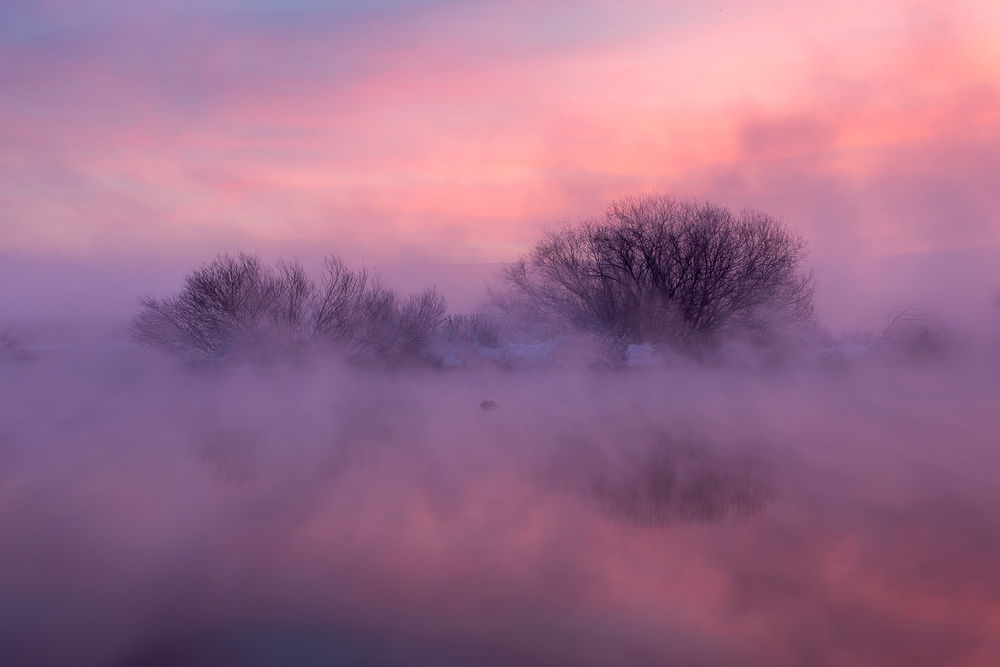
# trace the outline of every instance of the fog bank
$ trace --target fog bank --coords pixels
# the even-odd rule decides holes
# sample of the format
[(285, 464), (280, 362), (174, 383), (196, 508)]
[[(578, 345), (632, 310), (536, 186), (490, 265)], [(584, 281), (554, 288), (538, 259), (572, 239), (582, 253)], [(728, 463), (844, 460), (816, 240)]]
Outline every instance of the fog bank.
[(984, 665), (1000, 651), (999, 503), (993, 474), (999, 464), (996, 357), (912, 366), (858, 363), (764, 371), (688, 365), (615, 371), (555, 369), (370, 372), (330, 364), (191, 370), (145, 354), (67, 354), (4, 362), (0, 385), (0, 498), (0, 644), (6, 664), (381, 664), (416, 663), (539, 664)]

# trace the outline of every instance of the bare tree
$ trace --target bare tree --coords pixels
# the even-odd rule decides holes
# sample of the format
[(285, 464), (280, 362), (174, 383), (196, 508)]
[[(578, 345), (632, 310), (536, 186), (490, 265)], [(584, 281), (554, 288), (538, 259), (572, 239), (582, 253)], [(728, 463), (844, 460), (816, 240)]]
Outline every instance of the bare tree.
[(499, 327), (495, 319), (486, 313), (477, 312), (456, 314), (449, 316), (443, 326), (443, 333), (449, 343), (460, 345), (472, 345), (485, 348), (496, 348), (500, 343), (500, 332)]
[(631, 342), (700, 339), (731, 331), (774, 326), (812, 318), (813, 279), (800, 268), (805, 254), (805, 241), (789, 232), (780, 222), (761, 212), (746, 209), (737, 214), (715, 204), (678, 200), (665, 195), (615, 200), (602, 217), (549, 233), (523, 258), (505, 269), (506, 301), (540, 316), (560, 319), (576, 327), (614, 339)]
[(954, 341), (947, 325), (927, 304), (918, 304), (900, 306), (892, 309), (887, 318), (887, 323), (876, 343), (877, 347), (890, 357), (908, 361), (940, 359), (953, 350)]
[(414, 353), (428, 345), (443, 324), (446, 307), (445, 299), (434, 289), (430, 288), (408, 297), (403, 303), (399, 311), (398, 325), (396, 329), (399, 333), (399, 346), (402, 351), (409, 353)]
[(190, 360), (226, 357), (250, 357), (285, 358), (320, 349), (330, 350), (354, 360), (397, 359), (420, 354), (443, 321), (445, 302), (433, 287), (402, 301), (393, 290), (384, 285), (378, 275), (367, 270), (350, 270), (338, 257), (327, 258), (320, 282), (313, 281), (301, 265), (294, 262), (267, 267), (254, 255), (222, 255), (189, 274), (179, 295), (162, 299), (147, 297), (140, 300), (142, 309), (132, 323), (132, 339)]
[(184, 287), (178, 296), (162, 300), (147, 296), (139, 301), (143, 309), (133, 322), (132, 338), (141, 343), (150, 344), (182, 357), (192, 358), (219, 355), (250, 345), (263, 329), (265, 313), (272, 307), (277, 295), (277, 277), (254, 256), (240, 254), (221, 256), (191, 273), (185, 280)]

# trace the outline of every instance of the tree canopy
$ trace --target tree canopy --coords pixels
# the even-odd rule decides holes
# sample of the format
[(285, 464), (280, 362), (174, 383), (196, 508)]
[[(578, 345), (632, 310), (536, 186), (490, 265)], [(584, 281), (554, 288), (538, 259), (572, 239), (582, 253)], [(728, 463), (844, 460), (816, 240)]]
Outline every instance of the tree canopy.
[(737, 213), (715, 204), (655, 195), (612, 201), (602, 217), (550, 232), (524, 257), (504, 270), (507, 303), (603, 336), (631, 342), (679, 341), (708, 338), (734, 331), (782, 326), (812, 318), (813, 278), (802, 269), (806, 243), (772, 216), (748, 208)]
[(257, 256), (241, 253), (234, 255), (221, 255), (188, 275), (179, 294), (165, 298), (146, 297), (140, 300), (142, 310), (133, 321), (131, 333), (133, 340), (190, 360), (238, 356), (245, 357), (288, 358), (312, 349), (332, 349), (350, 359), (395, 358), (418, 355), (440, 327), (445, 313), (445, 300), (433, 287), (402, 299), (376, 275), (365, 270), (351, 270), (337, 257), (326, 258), (321, 279), (315, 282), (298, 263), (263, 264)]

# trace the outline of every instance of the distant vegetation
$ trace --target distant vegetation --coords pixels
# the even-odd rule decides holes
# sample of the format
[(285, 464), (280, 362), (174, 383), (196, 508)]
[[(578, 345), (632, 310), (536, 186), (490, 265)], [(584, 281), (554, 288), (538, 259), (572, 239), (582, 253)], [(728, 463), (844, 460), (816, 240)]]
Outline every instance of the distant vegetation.
[(164, 298), (145, 297), (131, 328), (131, 339), (193, 362), (289, 360), (320, 352), (358, 363), (395, 364), (417, 361), (439, 365), (536, 365), (574, 354), (592, 365), (640, 365), (657, 362), (665, 354), (711, 351), (734, 339), (766, 344), (753, 348), (783, 354), (790, 335), (806, 332), (821, 356), (847, 358), (871, 349), (884, 356), (938, 356), (949, 346), (945, 328), (927, 310), (911, 307), (894, 312), (884, 332), (837, 342), (824, 339), (813, 313), (814, 278), (804, 266), (805, 242), (772, 216), (748, 209), (736, 213), (712, 203), (649, 196), (614, 200), (601, 217), (546, 233), (525, 256), (504, 268), (480, 312), (446, 315), (446, 300), (432, 287), (404, 297), (384, 284), (376, 271), (350, 269), (337, 257), (328, 257), (317, 279), (295, 261), (268, 265), (252, 254), (221, 255), (188, 274), (178, 294)]
[(383, 284), (376, 273), (348, 269), (338, 257), (327, 258), (319, 281), (310, 277), (299, 263), (263, 264), (257, 256), (242, 254), (220, 256), (188, 275), (179, 294), (168, 298), (147, 297), (141, 300), (142, 310), (132, 324), (131, 339), (189, 360), (210, 360), (228, 358), (263, 360), (290, 359), (311, 351), (327, 350), (358, 361), (397, 361), (419, 357), (439, 329), (445, 314), (445, 300), (434, 288), (403, 298)]
[(0, 327), (0, 359), (21, 360), (28, 360), (32, 358), (32, 354), (27, 349), (15, 331), (10, 327)]
[(755, 210), (737, 212), (706, 202), (682, 201), (664, 195), (621, 199), (610, 204), (603, 217), (547, 234), (528, 254), (503, 272), (506, 290), (497, 296), (508, 310), (517, 310), (535, 317), (561, 321), (577, 329), (628, 344), (642, 343), (705, 344), (732, 334), (781, 330), (813, 319), (813, 278), (802, 268), (806, 243), (773, 218)]

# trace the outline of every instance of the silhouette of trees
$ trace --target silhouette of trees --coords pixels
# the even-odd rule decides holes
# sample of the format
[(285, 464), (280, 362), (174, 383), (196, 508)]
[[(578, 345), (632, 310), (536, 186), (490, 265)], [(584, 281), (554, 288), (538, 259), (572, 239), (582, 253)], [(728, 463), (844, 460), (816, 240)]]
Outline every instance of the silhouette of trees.
[(450, 343), (460, 345), (472, 345), (487, 348), (496, 348), (500, 343), (501, 334), (498, 324), (492, 317), (485, 313), (462, 313), (449, 316), (445, 321), (443, 328), (444, 337)]
[(911, 362), (920, 360), (925, 361), (942, 358), (953, 351), (954, 342), (946, 322), (935, 314), (927, 304), (910, 304), (893, 308), (888, 315), (886, 326), (877, 340), (877, 346), (883, 353), (902, 361)]
[(6, 359), (23, 361), (32, 359), (33, 355), (25, 347), (22, 341), (13, 328), (9, 326), (0, 327), (0, 360)]
[(401, 300), (397, 293), (383, 284), (379, 276), (364, 269), (351, 271), (338, 257), (326, 258), (321, 279), (316, 283), (299, 263), (291, 262), (268, 267), (256, 256), (242, 253), (220, 256), (188, 275), (179, 294), (166, 298), (146, 297), (140, 300), (142, 309), (132, 323), (131, 339), (189, 360), (209, 360), (233, 357), (268, 359), (294, 357), (310, 350), (331, 350), (353, 360), (396, 360), (421, 354), (442, 323), (446, 301), (433, 287)]
[(221, 255), (188, 274), (179, 293), (167, 298), (144, 297), (130, 332), (133, 340), (193, 361), (236, 357), (289, 358), (314, 350), (329, 350), (353, 360), (400, 360), (424, 355), (434, 342), (496, 348), (501, 337), (500, 320), (551, 333), (559, 323), (594, 333), (616, 345), (652, 342), (684, 343), (712, 341), (733, 332), (769, 331), (812, 320), (813, 278), (802, 269), (806, 243), (777, 220), (753, 209), (735, 213), (711, 203), (679, 200), (666, 196), (650, 196), (612, 201), (602, 217), (546, 234), (527, 255), (504, 270), (504, 289), (493, 294), (494, 304), (507, 313), (506, 318), (481, 314), (446, 317), (444, 298), (433, 288), (402, 299), (373, 272), (349, 269), (339, 258), (329, 257), (316, 281), (296, 262), (268, 266), (252, 254)]
[(664, 195), (619, 199), (610, 204), (603, 217), (548, 233), (527, 255), (505, 269), (503, 277), (506, 290), (496, 298), (508, 310), (516, 308), (535, 317), (555, 319), (611, 339), (631, 343), (641, 342), (705, 340), (729, 332), (774, 328), (813, 318), (813, 278), (801, 269), (806, 244), (774, 218), (752, 209), (735, 213), (711, 203), (679, 200)]

